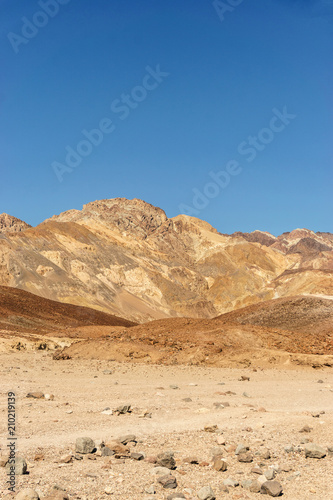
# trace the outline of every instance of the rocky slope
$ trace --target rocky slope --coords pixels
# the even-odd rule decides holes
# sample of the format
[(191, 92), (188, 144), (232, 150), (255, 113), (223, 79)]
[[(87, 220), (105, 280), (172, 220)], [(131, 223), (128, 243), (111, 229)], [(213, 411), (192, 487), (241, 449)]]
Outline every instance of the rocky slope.
[(183, 215), (168, 219), (163, 210), (137, 199), (131, 200), (117, 198), (89, 203), (80, 210), (71, 210), (55, 216), (36, 227), (17, 233), (5, 232), (0, 239), (0, 284), (19, 288), (53, 300), (90, 307), (140, 322), (155, 319), (182, 316), (211, 318), (228, 311), (274, 298), (304, 294), (333, 295), (333, 236), (328, 233), (314, 233), (309, 230), (296, 230), (277, 237), (259, 231), (249, 234), (237, 233), (231, 236), (222, 234), (202, 220)]
[(1, 213), (3, 214), (0, 214), (0, 235), (1, 233), (10, 232), (19, 232), (23, 231), (31, 226), (23, 221), (15, 217), (9, 215), (5, 213)]

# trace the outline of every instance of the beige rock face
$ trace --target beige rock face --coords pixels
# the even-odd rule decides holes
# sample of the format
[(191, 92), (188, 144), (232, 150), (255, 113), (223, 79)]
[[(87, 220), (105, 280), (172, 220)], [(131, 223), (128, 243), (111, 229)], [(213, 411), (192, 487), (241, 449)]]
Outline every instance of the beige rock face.
[[(89, 203), (80, 210), (71, 210), (47, 220), (35, 228), (6, 232), (0, 239), (0, 284), (19, 288), (47, 298), (77, 305), (83, 305), (140, 322), (167, 317), (185, 316), (210, 318), (235, 309), (274, 298), (305, 294), (333, 295), (332, 275), (333, 269), (333, 237), (328, 233), (314, 233), (308, 230), (296, 230), (278, 237), (259, 231), (250, 234), (236, 233), (230, 236), (221, 234), (206, 222), (182, 214), (169, 220), (163, 210), (137, 199), (131, 200), (117, 198)], [(0, 226), (16, 226), (0, 215)]]

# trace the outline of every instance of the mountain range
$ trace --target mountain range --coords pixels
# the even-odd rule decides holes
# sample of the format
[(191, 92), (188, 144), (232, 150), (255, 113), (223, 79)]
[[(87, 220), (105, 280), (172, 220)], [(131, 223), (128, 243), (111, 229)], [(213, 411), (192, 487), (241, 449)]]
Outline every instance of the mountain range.
[(47, 299), (95, 309), (140, 323), (151, 320), (176, 317), (213, 318), (230, 311), (273, 299), (297, 296), (315, 296), (323, 298), (333, 296), (333, 235), (329, 233), (316, 233), (308, 229), (296, 229), (276, 237), (267, 232), (223, 234), (206, 222), (183, 214), (169, 219), (163, 210), (138, 199), (117, 198), (87, 203), (82, 210), (70, 210), (54, 216), (35, 227), (6, 214), (0, 214), (0, 285), (21, 289)]

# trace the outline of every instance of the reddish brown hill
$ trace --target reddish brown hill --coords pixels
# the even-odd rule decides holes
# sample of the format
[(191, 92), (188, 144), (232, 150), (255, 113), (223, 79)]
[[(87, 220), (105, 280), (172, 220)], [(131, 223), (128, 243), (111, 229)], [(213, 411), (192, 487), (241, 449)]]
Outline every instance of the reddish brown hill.
[(4, 286), (0, 286), (0, 330), (18, 332), (43, 334), (44, 333), (52, 332), (56, 335), (57, 331), (71, 327), (99, 325), (129, 327), (136, 324), (119, 317), (98, 311), (90, 308), (61, 303), (43, 298), (22, 290)]

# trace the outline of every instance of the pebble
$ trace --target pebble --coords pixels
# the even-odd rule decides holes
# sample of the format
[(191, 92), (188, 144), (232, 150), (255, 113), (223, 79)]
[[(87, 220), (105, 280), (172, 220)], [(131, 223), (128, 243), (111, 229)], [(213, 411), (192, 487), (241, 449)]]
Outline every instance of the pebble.
[[(27, 470), (27, 465), (26, 460), (22, 457), (16, 456), (15, 458), (15, 475), (21, 475), (26, 474)], [(5, 467), (10, 470), (14, 465), (7, 462), (7, 463)]]
[(26, 398), (43, 399), (44, 399), (44, 393), (40, 392), (31, 392), (26, 395)]
[(236, 448), (235, 453), (235, 455), (239, 455), (241, 453), (246, 453), (249, 449), (249, 447), (243, 444), (239, 444)]
[(277, 497), (281, 495), (283, 490), (283, 489), (281, 485), (278, 481), (267, 481), (261, 485), (261, 493), (269, 495), (273, 497)]
[(85, 454), (92, 453), (93, 451), (96, 447), (94, 442), (91, 438), (87, 437), (81, 437), (76, 439), (75, 452), (78, 453)]
[(165, 467), (169, 469), (174, 469), (176, 465), (175, 459), (174, 458), (173, 453), (169, 452), (165, 452), (160, 454), (157, 456), (157, 464), (162, 467)]
[(154, 467), (151, 472), (152, 472), (153, 475), (162, 475), (171, 474), (170, 470), (169, 469), (165, 467), (157, 466), (158, 467)]
[(305, 457), (308, 458), (313, 458), (320, 459), (325, 457), (326, 455), (326, 450), (322, 447), (316, 444), (312, 443), (308, 443), (305, 447)]
[(276, 474), (275, 470), (273, 469), (269, 469), (265, 471), (264, 470), (264, 474), (268, 481), (269, 480), (273, 480), (275, 478)]
[(250, 463), (253, 461), (253, 455), (251, 453), (247, 452), (248, 453), (240, 453), (238, 456), (238, 460), (239, 462)]
[(226, 461), (225, 461), (220, 457), (217, 456), (214, 458), (213, 465), (214, 470), (223, 472), (227, 470), (228, 466)]
[(227, 478), (227, 479), (223, 481), (223, 484), (226, 486), (235, 487), (239, 486), (239, 482), (231, 478)]
[(16, 495), (15, 499), (18, 500), (39, 500), (40, 498), (38, 494), (35, 490), (29, 488), (27, 489), (22, 490)]
[(170, 474), (166, 474), (168, 475), (165, 475), (158, 477), (157, 481), (166, 489), (173, 489), (177, 488), (177, 481), (175, 477)]
[(205, 486), (199, 490), (197, 494), (198, 499), (201, 500), (215, 500), (215, 497), (216, 499), (213, 489), (210, 487), (212, 486)]

